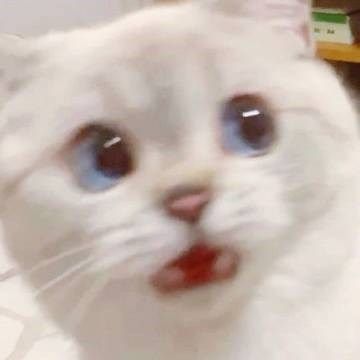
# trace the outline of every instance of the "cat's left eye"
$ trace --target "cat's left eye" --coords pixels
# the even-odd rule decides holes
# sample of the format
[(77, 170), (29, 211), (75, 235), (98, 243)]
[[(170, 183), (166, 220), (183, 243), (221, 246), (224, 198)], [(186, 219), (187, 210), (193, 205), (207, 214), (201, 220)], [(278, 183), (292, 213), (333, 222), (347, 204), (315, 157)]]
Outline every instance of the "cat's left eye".
[(80, 131), (71, 143), (70, 164), (78, 181), (82, 186), (91, 191), (98, 191), (105, 190), (116, 185), (120, 180), (131, 173), (134, 168), (134, 161), (130, 145), (127, 136), (123, 133), (101, 125), (90, 125)]
[(234, 153), (239, 153), (246, 156), (257, 156), (262, 155), (268, 151), (275, 140), (275, 121), (273, 112), (267, 104), (261, 97), (254, 95), (242, 95), (233, 97), (225, 103), (223, 110), (221, 122), (222, 132), (222, 143), (225, 150)]

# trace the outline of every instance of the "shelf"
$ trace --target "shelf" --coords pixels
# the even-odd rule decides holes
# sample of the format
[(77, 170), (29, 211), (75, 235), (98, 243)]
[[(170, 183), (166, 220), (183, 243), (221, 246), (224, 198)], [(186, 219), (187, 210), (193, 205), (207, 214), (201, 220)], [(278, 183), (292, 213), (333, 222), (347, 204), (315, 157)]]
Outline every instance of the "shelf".
[(318, 44), (318, 55), (324, 59), (328, 60), (337, 61), (349, 62), (356, 63), (360, 63), (360, 45), (348, 45), (332, 43), (320, 42)]

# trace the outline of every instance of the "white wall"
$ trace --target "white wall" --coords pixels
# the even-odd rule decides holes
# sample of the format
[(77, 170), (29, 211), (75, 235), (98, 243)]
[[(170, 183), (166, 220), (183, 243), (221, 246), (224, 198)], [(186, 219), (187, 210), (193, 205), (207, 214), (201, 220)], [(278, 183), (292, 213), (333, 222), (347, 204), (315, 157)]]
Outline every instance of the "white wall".
[(20, 35), (34, 35), (56, 29), (66, 29), (99, 23), (115, 18), (130, 8), (137, 7), (143, 3), (152, 2), (147, 0), (0, 0), (0, 32), (14, 33)]

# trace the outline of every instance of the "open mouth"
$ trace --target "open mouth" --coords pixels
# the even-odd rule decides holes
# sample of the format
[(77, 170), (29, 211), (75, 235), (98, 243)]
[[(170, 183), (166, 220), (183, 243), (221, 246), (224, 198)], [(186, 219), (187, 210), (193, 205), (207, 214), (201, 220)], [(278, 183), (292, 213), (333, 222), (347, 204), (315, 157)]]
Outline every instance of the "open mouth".
[(152, 280), (152, 283), (156, 290), (165, 294), (170, 294), (181, 291), (194, 289), (200, 287), (232, 279), (236, 275), (240, 262), (240, 256), (234, 251), (227, 248), (219, 248), (211, 246), (205, 243), (200, 243), (195, 245), (175, 259), (171, 261), (164, 267), (160, 271), (156, 273)]

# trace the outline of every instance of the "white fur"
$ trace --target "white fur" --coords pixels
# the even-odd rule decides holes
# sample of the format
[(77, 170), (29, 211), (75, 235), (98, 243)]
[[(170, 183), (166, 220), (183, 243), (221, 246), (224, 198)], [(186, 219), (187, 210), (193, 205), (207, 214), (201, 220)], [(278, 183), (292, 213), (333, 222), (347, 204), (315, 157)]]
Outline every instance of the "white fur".
[[(189, 4), (143, 11), (102, 28), (83, 30), (25, 41), (21, 50), (4, 46), (0, 48), (0, 59), (11, 59), (1, 63), (4, 100), (0, 113), (0, 167), (1, 215), (5, 228), (7, 246), (24, 271), (24, 275), (38, 291), (45, 310), (77, 341), (82, 359), (91, 360), (169, 360), (298, 360), (357, 360), (360, 356), (360, 286), (358, 190), (358, 142), (355, 112), (341, 85), (327, 66), (305, 54), (296, 33), (281, 33), (269, 23), (258, 22), (252, 17), (231, 16), (206, 6)], [(201, 228), (214, 243), (232, 246), (243, 255), (242, 267), (234, 281), (171, 297), (160, 297), (149, 285), (149, 277), (165, 263), (189, 247), (194, 240), (194, 229), (167, 217), (161, 207), (161, 198), (171, 187), (185, 183), (211, 185), (216, 195), (203, 217)], [(137, 171), (112, 189), (100, 194), (89, 193), (80, 187), (66, 163), (67, 143), (77, 128), (94, 121), (103, 121), (126, 129), (136, 140)], [(256, 158), (225, 155), (217, 142), (221, 102), (238, 93), (260, 93), (275, 109), (278, 135), (277, 144), (267, 156)], [(46, 266), (46, 259), (89, 245), (88, 249)], [(85, 263), (88, 256), (93, 260), (87, 267), (55, 284), (51, 281)], [(14, 90), (8, 85), (15, 77), (19, 85)], [(31, 273), (25, 271), (40, 264), (44, 265)]]

